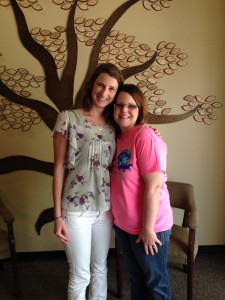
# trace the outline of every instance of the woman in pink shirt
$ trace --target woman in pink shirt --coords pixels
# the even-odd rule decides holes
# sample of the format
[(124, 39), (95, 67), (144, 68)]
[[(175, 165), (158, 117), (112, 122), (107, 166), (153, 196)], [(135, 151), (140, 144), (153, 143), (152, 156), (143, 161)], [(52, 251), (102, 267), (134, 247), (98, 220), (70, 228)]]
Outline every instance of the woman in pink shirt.
[(136, 86), (132, 84), (125, 84), (121, 88), (117, 96), (116, 102), (114, 106), (114, 119), (118, 126), (117, 148), (113, 163), (111, 178), (111, 195), (112, 211), (114, 219), (114, 226), (119, 247), (122, 253), (131, 283), (131, 300), (164, 299), (171, 299), (170, 286), (167, 269), (167, 256), (170, 233), (173, 222), (172, 210), (170, 204), (169, 195), (166, 184), (167, 179), (166, 166), (167, 147), (164, 141), (150, 128), (142, 124), (146, 121), (147, 111), (144, 96), (140, 89)]

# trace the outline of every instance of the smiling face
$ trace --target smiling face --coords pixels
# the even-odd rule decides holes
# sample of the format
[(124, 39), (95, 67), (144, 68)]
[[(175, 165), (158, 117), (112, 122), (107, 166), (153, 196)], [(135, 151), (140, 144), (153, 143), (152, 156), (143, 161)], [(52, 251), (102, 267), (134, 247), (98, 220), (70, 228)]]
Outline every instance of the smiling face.
[(93, 86), (92, 91), (92, 106), (94, 106), (100, 108), (104, 108), (108, 105), (113, 101), (119, 86), (118, 81), (113, 77), (112, 77), (106, 73), (101, 73), (96, 79)]
[(115, 122), (119, 125), (121, 132), (123, 133), (127, 131), (135, 126), (139, 115), (139, 109), (135, 101), (132, 96), (128, 93), (124, 91), (121, 91), (118, 95), (116, 101), (113, 115), (114, 117)]

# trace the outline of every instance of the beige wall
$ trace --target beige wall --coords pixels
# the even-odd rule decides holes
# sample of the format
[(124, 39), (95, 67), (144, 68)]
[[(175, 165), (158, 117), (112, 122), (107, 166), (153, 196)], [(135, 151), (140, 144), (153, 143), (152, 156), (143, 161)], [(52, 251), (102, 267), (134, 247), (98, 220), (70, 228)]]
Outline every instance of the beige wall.
[[(180, 107), (186, 103), (182, 100), (185, 95), (200, 95), (205, 98), (210, 95), (215, 95), (220, 103), (225, 104), (225, 91), (224, 78), (225, 60), (224, 55), (225, 51), (225, 0), (218, 0), (213, 2), (209, 0), (181, 0), (169, 1), (171, 8), (165, 9), (161, 12), (145, 11), (139, 3), (125, 14), (115, 27), (126, 34), (135, 35), (137, 40), (143, 43), (147, 43), (154, 49), (159, 42), (164, 40), (173, 42), (188, 55), (188, 66), (179, 69), (174, 75), (164, 77), (159, 84), (165, 91), (164, 98), (167, 102), (167, 106), (172, 108), (171, 114), (179, 114), (184, 112)], [(199, 211), (199, 217), (198, 240), (200, 245), (220, 245), (225, 244), (224, 224), (225, 198), (225, 140), (224, 136), (225, 122), (224, 106), (217, 111), (218, 119), (210, 125), (196, 122), (192, 117), (182, 121), (170, 124), (156, 125), (168, 145), (168, 175), (170, 180), (188, 182), (194, 184), (196, 200)], [(16, 216), (15, 231), (17, 242), (17, 250), (21, 252), (54, 250), (63, 249), (52, 233), (54, 224), (48, 224), (43, 228), (41, 237), (37, 236), (34, 225), (38, 215), (45, 208), (52, 207), (51, 183), (52, 177), (36, 172), (30, 171), (19, 171), (0, 176), (0, 188), (4, 201)], [(31, 156), (44, 161), (53, 161), (52, 140), (51, 133), (43, 122), (25, 133), (19, 130), (0, 130), (0, 158), (15, 155)], [(5, 65), (9, 68), (25, 67), (37, 75), (43, 75), (41, 66), (20, 44), (11, 7), (1, 7), (0, 30), (1, 41), (0, 46), (0, 66)], [(66, 22), (67, 12), (62, 12), (49, 1), (44, 10), (38, 13), (31, 9), (24, 10), (30, 28), (41, 26), (53, 30), (57, 20), (57, 24)], [(126, 1), (107, 1), (107, 6), (101, 2), (87, 12), (78, 11), (77, 14), (95, 18), (100, 17), (107, 18), (117, 5)], [(78, 71), (80, 75), (75, 84), (75, 89), (81, 83), (85, 70), (90, 49), (79, 43), (80, 52), (78, 59)], [(52, 105), (44, 91), (44, 85), (32, 92), (32, 96)], [(175, 220), (180, 219), (179, 214), (175, 213)]]

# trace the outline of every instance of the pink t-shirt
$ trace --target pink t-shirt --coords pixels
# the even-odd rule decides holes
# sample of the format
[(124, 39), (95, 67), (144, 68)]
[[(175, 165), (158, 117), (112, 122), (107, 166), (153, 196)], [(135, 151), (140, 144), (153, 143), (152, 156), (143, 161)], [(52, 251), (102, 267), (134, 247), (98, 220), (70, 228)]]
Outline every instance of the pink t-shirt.
[(170, 205), (169, 195), (166, 183), (167, 179), (166, 170), (166, 165), (167, 147), (164, 141), (154, 133), (154, 131), (148, 127), (143, 125), (139, 125), (120, 135), (117, 139), (117, 150), (114, 158), (110, 182), (111, 184), (111, 197), (112, 211), (114, 218), (114, 224), (126, 232), (133, 234), (139, 234), (142, 229), (143, 223), (143, 212), (144, 184), (141, 175), (148, 174), (157, 171), (161, 171), (164, 173), (163, 182), (160, 195), (160, 200), (156, 223), (154, 228), (155, 232), (159, 232), (167, 230), (172, 227), (173, 221), (172, 209)]

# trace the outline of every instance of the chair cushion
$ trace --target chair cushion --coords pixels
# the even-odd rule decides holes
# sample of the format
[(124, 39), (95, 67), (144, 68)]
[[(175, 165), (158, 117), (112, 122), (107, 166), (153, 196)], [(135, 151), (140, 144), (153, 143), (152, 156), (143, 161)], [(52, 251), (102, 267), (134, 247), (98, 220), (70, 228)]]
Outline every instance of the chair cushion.
[[(176, 263), (185, 264), (187, 263), (187, 247), (188, 243), (189, 229), (182, 227), (178, 225), (174, 224), (172, 228), (172, 229), (168, 251), (168, 261)], [(194, 252), (194, 260), (195, 258), (198, 250), (198, 246), (196, 241), (195, 239)]]
[(8, 235), (7, 231), (3, 230), (0, 230), (0, 259), (4, 259), (10, 257), (10, 251), (9, 246)]

